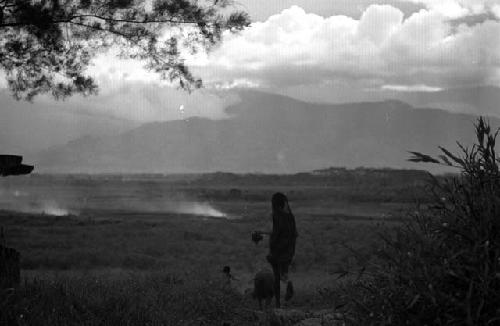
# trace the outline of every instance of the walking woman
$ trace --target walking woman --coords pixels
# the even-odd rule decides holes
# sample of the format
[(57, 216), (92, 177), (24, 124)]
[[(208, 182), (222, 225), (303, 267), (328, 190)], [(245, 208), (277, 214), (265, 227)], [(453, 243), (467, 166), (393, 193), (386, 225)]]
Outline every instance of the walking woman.
[[(272, 197), (272, 230), (269, 241), (269, 253), (267, 256), (267, 260), (272, 266), (274, 277), (274, 294), (276, 301), (276, 307), (280, 308), (280, 282), (286, 283), (286, 290), (285, 301), (290, 300), (294, 293), (293, 284), (288, 277), (288, 270), (295, 254), (296, 239), (298, 235), (296, 229), (295, 218), (291, 211), (287, 197), (281, 193), (275, 193)], [(261, 234), (268, 232), (257, 232)]]

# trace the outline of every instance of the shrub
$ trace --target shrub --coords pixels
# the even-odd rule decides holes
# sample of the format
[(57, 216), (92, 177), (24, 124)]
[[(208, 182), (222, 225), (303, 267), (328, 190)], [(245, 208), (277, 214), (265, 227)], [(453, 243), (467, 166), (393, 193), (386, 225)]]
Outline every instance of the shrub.
[(458, 144), (462, 152), (457, 155), (441, 147), (442, 155), (436, 157), (414, 152), (411, 161), (440, 164), (459, 168), (461, 173), (453, 177), (434, 179), (431, 183), (432, 205), (418, 209), (411, 222), (393, 232), (382, 235), (382, 244), (375, 252), (375, 258), (367, 273), (354, 283), (348, 294), (352, 302), (351, 315), (353, 323), (367, 325), (500, 325), (500, 174), (499, 167), (500, 161), (495, 152), (496, 133), (492, 132), (489, 124), (481, 117), (475, 126), (477, 143), (468, 148)]

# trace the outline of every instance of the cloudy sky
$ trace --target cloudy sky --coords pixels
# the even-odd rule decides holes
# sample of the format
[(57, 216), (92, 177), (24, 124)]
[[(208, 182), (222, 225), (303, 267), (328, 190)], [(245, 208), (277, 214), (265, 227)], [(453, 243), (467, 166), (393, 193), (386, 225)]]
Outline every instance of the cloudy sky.
[(284, 89), (300, 87), (306, 92), (308, 88), (320, 87), (353, 89), (357, 92), (365, 90), (425, 90), (430, 91), (455, 87), (486, 85), (498, 85), (500, 81), (500, 21), (500, 1), (434, 0), (408, 1), (401, 0), (384, 3), (369, 1), (307, 1), (300, 2), (282, 1), (283, 7), (277, 5), (273, 14), (248, 7), (251, 14), (254, 10), (260, 19), (239, 35), (229, 35), (221, 47), (207, 56), (192, 59), (192, 65), (210, 86), (226, 88), (238, 85), (257, 88)]
[[(129, 61), (120, 61), (109, 55), (98, 57), (89, 71), (97, 80), (100, 86), (100, 96), (88, 99), (75, 97), (61, 103), (44, 97), (37, 98), (33, 104), (16, 103), (0, 91), (0, 127), (6, 148), (15, 150), (14, 141), (5, 142), (8, 137), (22, 137), (18, 134), (6, 131), (28, 126), (36, 131), (36, 140), (30, 140), (19, 149), (33, 150), (63, 142), (86, 133), (97, 134), (122, 130), (144, 122), (177, 119), (195, 115), (217, 118), (223, 117), (223, 107), (238, 100), (234, 91), (242, 87), (290, 95), (300, 99), (322, 102), (341, 102), (383, 98), (391, 94), (413, 92), (431, 92), (461, 87), (500, 86), (500, 0), (272, 0), (238, 0), (236, 8), (246, 10), (252, 18), (251, 26), (239, 34), (226, 34), (222, 45), (210, 53), (202, 53), (185, 58), (193, 72), (204, 80), (205, 88), (190, 95), (162, 83), (155, 75), (142, 69), (140, 63)], [(54, 124), (60, 125), (62, 129), (54, 133)]]

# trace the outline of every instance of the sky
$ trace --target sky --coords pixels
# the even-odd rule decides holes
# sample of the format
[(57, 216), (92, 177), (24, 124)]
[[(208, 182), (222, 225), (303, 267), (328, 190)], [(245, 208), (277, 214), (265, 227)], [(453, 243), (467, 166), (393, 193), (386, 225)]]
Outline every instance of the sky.
[[(5, 83), (0, 80), (0, 127), (3, 131), (2, 138), (14, 137), (5, 130), (32, 129), (23, 146), (17, 148), (14, 141), (7, 142), (11, 150), (35, 150), (57, 144), (82, 135), (87, 132), (98, 135), (125, 129), (146, 122), (180, 119), (195, 115), (213, 118), (224, 118), (224, 107), (238, 100), (236, 90), (246, 88), (289, 95), (299, 99), (320, 102), (348, 102), (383, 98), (391, 94), (403, 94), (414, 91), (431, 92), (461, 87), (500, 86), (500, 0), (280, 0), (238, 0), (235, 8), (248, 11), (253, 23), (239, 34), (225, 34), (221, 45), (209, 53), (186, 55), (186, 62), (195, 75), (203, 79), (205, 88), (189, 94), (162, 81), (154, 74), (143, 69), (140, 62), (115, 59), (112, 53), (97, 57), (88, 73), (98, 80), (100, 95), (90, 98), (74, 97), (61, 103), (44, 96), (36, 98), (34, 103), (13, 103), (5, 89)], [(102, 127), (102, 121), (107, 121), (117, 128)], [(465, 107), (465, 111), (476, 113), (477, 108)], [(53, 125), (60, 125), (63, 130), (54, 131)]]
[[(497, 19), (500, 15), (500, 2), (454, 0), (436, 1), (415, 1), (410, 2), (420, 4), (423, 8), (407, 12), (398, 6), (408, 2), (400, 1), (386, 4), (363, 2), (352, 2), (353, 16), (335, 14), (333, 9), (318, 5), (316, 10), (310, 11), (299, 4), (293, 4), (260, 21), (238, 35), (228, 35), (221, 47), (208, 55), (192, 59), (193, 70), (198, 71), (209, 86), (225, 88), (240, 86), (275, 89), (285, 89), (300, 86), (305, 90), (324, 85), (330, 88), (351, 89), (357, 92), (365, 90), (425, 90), (430, 91), (455, 87), (486, 85), (500, 85), (500, 23)], [(464, 19), (479, 15), (491, 12), (491, 19), (468, 24), (459, 22)], [(338, 11), (345, 12), (344, 4)]]

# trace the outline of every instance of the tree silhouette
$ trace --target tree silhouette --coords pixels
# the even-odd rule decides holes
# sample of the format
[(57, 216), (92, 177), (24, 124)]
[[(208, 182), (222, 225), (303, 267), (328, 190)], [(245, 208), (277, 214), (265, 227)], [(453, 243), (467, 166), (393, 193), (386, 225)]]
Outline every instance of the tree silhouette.
[(32, 100), (34, 96), (43, 93), (49, 93), (57, 99), (64, 98), (73, 94), (91, 95), (97, 93), (97, 85), (91, 77), (85, 75), (85, 71), (94, 56), (112, 48), (118, 49), (120, 57), (146, 61), (146, 68), (159, 74), (161, 78), (178, 83), (179, 87), (189, 91), (202, 85), (201, 81), (193, 76), (185, 65), (180, 54), (181, 48), (194, 52), (200, 49), (208, 50), (221, 41), (222, 32), (228, 30), (234, 32), (240, 30), (249, 24), (249, 17), (244, 11), (228, 11), (232, 0), (47, 0), (0, 0), (0, 69), (5, 71), (9, 88), (16, 99)]

